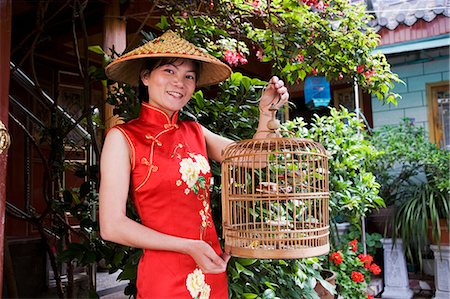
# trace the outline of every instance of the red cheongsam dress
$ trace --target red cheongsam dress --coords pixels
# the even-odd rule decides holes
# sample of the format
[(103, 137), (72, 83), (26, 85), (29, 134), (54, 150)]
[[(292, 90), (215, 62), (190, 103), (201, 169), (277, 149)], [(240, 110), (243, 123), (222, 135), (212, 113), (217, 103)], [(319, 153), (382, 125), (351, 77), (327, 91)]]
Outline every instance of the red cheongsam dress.
[[(211, 245), (219, 256), (222, 252), (211, 216), (210, 201), (210, 190), (211, 170), (208, 162), (205, 139), (200, 125), (193, 121), (178, 121), (178, 112), (171, 118), (163, 111), (144, 102), (138, 118), (115, 127), (123, 133), (130, 147), (132, 153), (131, 192), (134, 202), (143, 225), (162, 233), (189, 239), (201, 239)], [(147, 299), (210, 298), (228, 298), (228, 291), (226, 273), (216, 274), (203, 274), (191, 256), (175, 252), (145, 249), (138, 267), (137, 281), (138, 297)]]

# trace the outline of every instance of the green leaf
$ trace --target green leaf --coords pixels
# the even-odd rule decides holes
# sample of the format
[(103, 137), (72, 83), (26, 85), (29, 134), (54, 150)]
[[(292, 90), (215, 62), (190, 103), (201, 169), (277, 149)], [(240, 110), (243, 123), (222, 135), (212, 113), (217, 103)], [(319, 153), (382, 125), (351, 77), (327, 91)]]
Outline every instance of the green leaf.
[(259, 260), (257, 259), (241, 258), (238, 259), (238, 260), (240, 264), (244, 266), (248, 266), (253, 264)]
[(305, 70), (301, 69), (299, 71), (298, 69), (299, 78), (303, 81), (306, 77), (307, 74), (306, 74)]
[(194, 184), (191, 188), (194, 193), (197, 194), (199, 193), (199, 186), (195, 185)]
[(246, 91), (247, 90), (250, 88), (251, 81), (250, 78), (246, 77), (243, 77), (241, 81), (241, 83)]
[(269, 288), (270, 289), (266, 289), (263, 293), (263, 294), (262, 298), (265, 299), (274, 299), (276, 296), (274, 290), (273, 290)]
[(88, 50), (93, 52), (97, 54), (103, 55), (107, 55), (106, 54), (103, 50), (99, 45), (94, 45), (96, 46), (90, 46), (89, 45)]
[(243, 273), (248, 276), (253, 277), (254, 277), (254, 273), (250, 271), (236, 261), (235, 263), (237, 271), (239, 272), (237, 273)]
[(206, 181), (204, 177), (203, 176), (199, 176), (198, 179), (198, 181), (199, 187), (204, 189), (206, 186)]
[(167, 22), (167, 17), (163, 15), (161, 15), (160, 22), (156, 24), (156, 27), (164, 31), (165, 31), (170, 27), (168, 21)]

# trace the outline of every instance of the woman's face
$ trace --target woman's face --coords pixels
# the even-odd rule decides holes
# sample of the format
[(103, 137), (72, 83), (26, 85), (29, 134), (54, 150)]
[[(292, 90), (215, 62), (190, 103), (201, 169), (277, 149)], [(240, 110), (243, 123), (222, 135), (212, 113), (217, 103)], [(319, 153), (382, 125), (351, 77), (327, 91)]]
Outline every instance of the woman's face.
[(164, 111), (170, 116), (171, 116), (187, 104), (195, 90), (197, 76), (194, 63), (190, 60), (184, 59), (178, 59), (172, 63), (164, 64), (155, 68), (151, 72), (147, 71), (143, 71), (141, 74), (141, 79), (144, 85), (147, 87), (149, 96), (149, 104)]

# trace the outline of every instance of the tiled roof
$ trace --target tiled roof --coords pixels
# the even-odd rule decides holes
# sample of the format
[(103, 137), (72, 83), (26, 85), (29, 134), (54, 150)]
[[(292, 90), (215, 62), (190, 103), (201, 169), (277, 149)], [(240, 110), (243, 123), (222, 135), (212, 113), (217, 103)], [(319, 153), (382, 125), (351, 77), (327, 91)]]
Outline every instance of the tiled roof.
[(428, 22), (432, 21), (437, 15), (445, 15), (446, 17), (450, 17), (450, 0), (351, 0), (352, 3), (364, 3), (367, 7), (367, 12), (374, 14), (376, 18), (369, 23), (370, 26), (375, 28), (378, 32), (383, 26), (390, 30), (394, 30), (398, 25), (403, 24), (411, 27), (417, 20), (422, 19)]

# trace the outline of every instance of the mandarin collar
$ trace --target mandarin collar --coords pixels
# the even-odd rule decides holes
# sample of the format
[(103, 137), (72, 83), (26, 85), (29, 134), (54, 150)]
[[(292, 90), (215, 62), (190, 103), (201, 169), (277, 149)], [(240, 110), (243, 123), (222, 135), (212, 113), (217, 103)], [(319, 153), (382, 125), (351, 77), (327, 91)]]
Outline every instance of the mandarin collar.
[(171, 119), (168, 114), (164, 111), (147, 103), (142, 103), (140, 112), (139, 119), (144, 122), (160, 126), (162, 126), (166, 129), (170, 127), (177, 127), (178, 115), (178, 110), (172, 115)]

